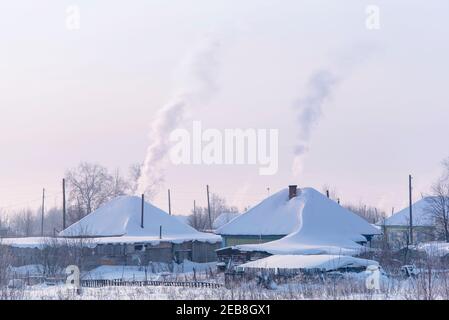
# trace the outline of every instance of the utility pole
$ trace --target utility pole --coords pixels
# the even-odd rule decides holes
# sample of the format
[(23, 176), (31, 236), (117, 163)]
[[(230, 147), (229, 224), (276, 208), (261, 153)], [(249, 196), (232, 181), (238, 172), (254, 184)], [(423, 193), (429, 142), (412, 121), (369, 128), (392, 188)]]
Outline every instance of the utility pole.
[(409, 230), (409, 240), (410, 244), (413, 244), (413, 217), (412, 198), (412, 175), (409, 175), (409, 217), (410, 221)]
[(173, 214), (171, 212), (171, 202), (170, 189), (168, 189), (168, 200), (169, 214), (169, 215)]
[(210, 204), (210, 198), (209, 189), (209, 185), (207, 185), (207, 196), (208, 210), (208, 214), (210, 226), (210, 229), (212, 229), (211, 211)]
[(196, 215), (196, 200), (194, 200), (193, 203), (193, 211), (192, 220), (191, 220), (196, 227), (198, 224), (198, 220), (197, 222), (198, 217)]
[(42, 198), (42, 204), (41, 221), (41, 237), (45, 236), (44, 235), (44, 220), (45, 204), (45, 188), (43, 189)]
[(66, 228), (66, 198), (65, 179), (62, 180), (63, 198), (63, 230), (67, 229)]

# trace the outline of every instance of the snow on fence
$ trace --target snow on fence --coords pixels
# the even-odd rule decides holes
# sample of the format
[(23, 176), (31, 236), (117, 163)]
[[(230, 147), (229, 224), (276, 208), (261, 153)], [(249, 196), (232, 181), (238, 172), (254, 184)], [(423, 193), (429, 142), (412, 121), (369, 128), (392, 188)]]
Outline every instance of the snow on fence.
[(117, 279), (110, 280), (102, 279), (91, 279), (87, 280), (81, 280), (81, 286), (83, 287), (94, 288), (114, 286), (160, 286), (179, 287), (212, 288), (219, 288), (223, 286), (219, 283), (201, 282), (194, 282), (164, 281), (144, 280), (146, 281), (133, 281)]

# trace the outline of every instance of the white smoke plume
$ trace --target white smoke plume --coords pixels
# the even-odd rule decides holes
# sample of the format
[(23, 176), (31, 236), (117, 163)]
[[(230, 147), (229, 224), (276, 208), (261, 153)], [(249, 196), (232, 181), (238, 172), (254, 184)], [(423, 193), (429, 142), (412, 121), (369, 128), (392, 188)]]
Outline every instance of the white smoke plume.
[(374, 43), (362, 43), (353, 44), (349, 50), (335, 54), (330, 67), (318, 70), (309, 77), (305, 95), (294, 104), (294, 108), (298, 111), (297, 121), (299, 129), (297, 140), (294, 151), (294, 158), (292, 170), (294, 176), (298, 176), (303, 170), (303, 166), (304, 158), (309, 149), (311, 134), (323, 114), (323, 109), (325, 105), (332, 97), (335, 91), (338, 87), (345, 79), (349, 78), (355, 68), (365, 63), (373, 54), (379, 50), (378, 45)]
[(293, 166), (293, 172), (295, 176), (299, 175), (301, 173), (303, 164), (303, 158), (309, 147), (309, 143), (312, 130), (319, 120), (322, 115), (323, 106), (330, 97), (331, 97), (335, 87), (339, 81), (335, 73), (328, 70), (320, 70), (312, 74), (308, 81), (306, 95), (293, 106), (300, 112), (297, 117), (299, 132), (294, 152), (295, 156)]
[(206, 104), (216, 91), (218, 87), (216, 83), (218, 64), (218, 54), (220, 46), (217, 40), (208, 38), (203, 41), (183, 62), (180, 67), (180, 71), (177, 76), (178, 88), (173, 97), (169, 102), (158, 111), (154, 120), (151, 124), (149, 137), (150, 142), (138, 181), (138, 194), (144, 194), (150, 198), (154, 197), (160, 189), (164, 180), (165, 168), (170, 147), (169, 137), (171, 132), (176, 129), (181, 124), (185, 117), (186, 111), (202, 104)]

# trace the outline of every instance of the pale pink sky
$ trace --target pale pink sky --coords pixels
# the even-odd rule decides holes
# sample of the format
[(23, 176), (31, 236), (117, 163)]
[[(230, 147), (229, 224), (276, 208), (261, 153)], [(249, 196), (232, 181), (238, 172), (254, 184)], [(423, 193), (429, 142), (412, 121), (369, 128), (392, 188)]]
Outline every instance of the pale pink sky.
[[(260, 177), (256, 166), (193, 166), (167, 167), (166, 187), (172, 189), (173, 211), (177, 214), (187, 214), (196, 198), (199, 205), (205, 205), (205, 185), (240, 207), (253, 205), (267, 194), (267, 186), (274, 192), (292, 183), (320, 188), (325, 184), (335, 187), (344, 202), (364, 202), (387, 209), (403, 207), (407, 201), (407, 181), (409, 172), (415, 176), (415, 196), (428, 191), (429, 185), (439, 176), (443, 158), (449, 156), (447, 140), (449, 129), (449, 44), (447, 40), (449, 3), (445, 1), (345, 1), (345, 5), (332, 1), (232, 1), (226, 0), (80, 1), (19, 0), (0, 3), (0, 206), (10, 210), (24, 206), (38, 206), (42, 186), (47, 188), (50, 203), (60, 204), (60, 180), (66, 170), (82, 161), (98, 162), (112, 169), (120, 168), (124, 173), (130, 164), (143, 161), (148, 143), (148, 127), (157, 110), (167, 102), (175, 89), (175, 70), (184, 57), (205, 34), (214, 34), (221, 44), (218, 78), (219, 91), (206, 107), (190, 111), (189, 120), (201, 120), (208, 128), (274, 128), (280, 130), (280, 170), (276, 176)], [(295, 179), (290, 172), (297, 129), (293, 105), (304, 93), (306, 81), (315, 70), (323, 68), (341, 68), (346, 56), (356, 60), (361, 55), (370, 55), (354, 67), (333, 92), (332, 99), (323, 106), (323, 116), (313, 131), (303, 173)], [(380, 7), (381, 30), (370, 31), (365, 28), (365, 8), (370, 3)], [(65, 27), (66, 7), (71, 4), (80, 6), (81, 30), (71, 31)], [(163, 209), (167, 209), (165, 191), (153, 201)]]

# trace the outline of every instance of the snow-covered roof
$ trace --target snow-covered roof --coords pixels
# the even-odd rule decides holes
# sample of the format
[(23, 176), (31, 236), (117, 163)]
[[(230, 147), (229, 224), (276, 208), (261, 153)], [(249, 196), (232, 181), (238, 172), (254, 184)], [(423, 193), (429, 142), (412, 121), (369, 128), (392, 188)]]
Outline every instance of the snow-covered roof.
[(189, 234), (173, 236), (163, 236), (161, 240), (158, 236), (128, 236), (106, 237), (98, 237), (86, 238), (79, 242), (76, 238), (67, 238), (59, 237), (55, 238), (49, 237), (34, 237), (12, 238), (4, 238), (0, 240), (0, 245), (4, 245), (19, 248), (42, 249), (47, 246), (58, 245), (67, 245), (67, 244), (75, 246), (80, 245), (87, 247), (93, 248), (98, 245), (115, 244), (149, 244), (154, 246), (158, 245), (162, 242), (169, 242), (177, 244), (193, 240), (197, 241), (213, 243), (221, 242), (221, 237), (208, 233), (202, 233), (198, 232), (198, 234)]
[(216, 231), (217, 234), (226, 235), (287, 235), (301, 228), (304, 215), (311, 216), (307, 218), (308, 224), (313, 223), (313, 228), (317, 228), (330, 226), (332, 230), (335, 224), (344, 228), (348, 228), (352, 231), (368, 235), (380, 233), (362, 218), (349, 211), (316, 190), (312, 188), (302, 188), (298, 196), (289, 201), (289, 190), (286, 188), (267, 198), (257, 205), (245, 213), (234, 219)]
[(185, 215), (174, 215), (174, 217), (178, 219), (181, 222), (185, 224), (189, 225), (189, 216)]
[[(4, 238), (0, 240), (0, 245), (4, 245), (18, 248), (41, 249), (46, 246), (59, 245), (69, 244), (70, 245), (76, 245), (77, 241), (74, 239), (69, 238), (39, 237), (21, 237), (17, 238)], [(93, 247), (96, 245), (90, 241), (86, 241), (85, 246)]]
[(238, 268), (243, 270), (248, 269), (305, 269), (303, 270), (312, 269), (318, 269), (324, 271), (330, 271), (345, 268), (354, 268), (365, 267), (373, 265), (378, 266), (378, 262), (371, 260), (339, 255), (273, 255), (268, 257), (240, 265)]
[[(432, 218), (429, 214), (427, 210), (429, 203), (429, 198), (424, 198), (412, 204), (413, 220), (413, 226), (430, 226), (434, 225)], [(384, 224), (388, 226), (409, 226), (409, 207), (408, 207), (394, 214), (383, 222), (380, 224)]]
[(198, 231), (158, 208), (146, 202), (144, 205), (144, 228), (141, 228), (141, 198), (133, 196), (123, 196), (114, 199), (61, 232), (59, 236), (68, 237), (84, 236), (95, 237), (105, 237), (110, 238), (97, 241), (116, 242), (125, 243), (129, 240), (136, 241), (159, 241), (160, 229), (162, 226), (162, 241), (184, 241), (193, 240), (215, 242), (221, 241), (221, 237), (211, 234)]
[(367, 241), (364, 235), (380, 234), (379, 230), (375, 228), (364, 219), (349, 211), (312, 188), (306, 188), (296, 197), (288, 201), (288, 190), (283, 190), (267, 199), (251, 211), (232, 221), (227, 225), (218, 230), (220, 234), (242, 234), (247, 227), (255, 235), (257, 231), (263, 234), (278, 234), (282, 231), (290, 234), (278, 240), (261, 244), (238, 245), (232, 248), (244, 251), (261, 251), (273, 254), (324, 254), (351, 255), (359, 253), (364, 247), (357, 243)]
[(213, 225), (213, 229), (215, 229), (215, 230), (223, 226), (239, 216), (240, 216), (240, 213), (225, 212), (221, 214), (214, 220)]

